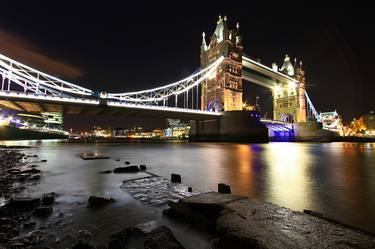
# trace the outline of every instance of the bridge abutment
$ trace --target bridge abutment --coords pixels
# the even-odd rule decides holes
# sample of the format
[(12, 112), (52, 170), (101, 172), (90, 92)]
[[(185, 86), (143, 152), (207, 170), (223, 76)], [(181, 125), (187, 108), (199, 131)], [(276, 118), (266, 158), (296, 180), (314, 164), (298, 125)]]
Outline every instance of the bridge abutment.
[(322, 128), (322, 124), (315, 121), (308, 121), (306, 122), (296, 123), (295, 126), (295, 141), (300, 142), (331, 142), (333, 141), (334, 133), (330, 131), (326, 130)]
[(268, 143), (268, 130), (266, 126), (262, 124), (259, 118), (254, 112), (248, 111), (225, 111), (221, 116), (207, 120), (194, 120), (190, 121), (190, 128), (189, 141), (216, 142), (239, 142), (262, 143)]

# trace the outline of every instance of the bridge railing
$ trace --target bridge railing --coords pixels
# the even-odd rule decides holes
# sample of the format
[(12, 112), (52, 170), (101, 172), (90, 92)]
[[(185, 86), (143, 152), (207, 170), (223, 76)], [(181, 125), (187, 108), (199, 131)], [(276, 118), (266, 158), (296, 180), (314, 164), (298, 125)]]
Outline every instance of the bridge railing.
[(78, 95), (85, 96), (92, 95), (94, 91), (60, 79), (23, 64), (8, 57), (0, 53), (0, 65), (1, 87), (1, 91), (9, 91), (17, 89), (19, 91), (36, 93), (42, 95), (48, 94), (56, 96), (65, 95)]
[[(123, 93), (109, 93), (107, 97), (109, 99), (115, 99), (121, 102), (134, 103), (148, 103), (148, 104), (157, 102), (162, 101), (164, 106), (169, 97), (175, 97), (175, 102), (177, 104), (178, 96), (182, 94), (188, 94), (194, 87), (198, 87), (204, 80), (214, 76), (218, 67), (224, 59), (224, 57), (220, 57), (220, 58), (207, 67), (179, 81), (163, 86), (151, 89), (144, 90), (140, 91)], [(189, 100), (188, 95), (186, 100)]]

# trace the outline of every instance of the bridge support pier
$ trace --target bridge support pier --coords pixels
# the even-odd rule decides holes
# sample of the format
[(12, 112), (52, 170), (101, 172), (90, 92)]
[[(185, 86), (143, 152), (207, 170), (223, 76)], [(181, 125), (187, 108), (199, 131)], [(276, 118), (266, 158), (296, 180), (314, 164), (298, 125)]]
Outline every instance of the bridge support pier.
[(268, 143), (268, 129), (261, 122), (259, 118), (255, 116), (254, 112), (248, 111), (228, 111), (223, 113), (223, 115), (209, 120), (194, 120), (190, 121), (190, 128), (189, 141), (215, 142), (235, 142), (258, 143)]
[(333, 141), (334, 133), (330, 131), (323, 129), (322, 128), (322, 124), (315, 121), (307, 121), (307, 122), (295, 124), (295, 141), (302, 142), (331, 142)]

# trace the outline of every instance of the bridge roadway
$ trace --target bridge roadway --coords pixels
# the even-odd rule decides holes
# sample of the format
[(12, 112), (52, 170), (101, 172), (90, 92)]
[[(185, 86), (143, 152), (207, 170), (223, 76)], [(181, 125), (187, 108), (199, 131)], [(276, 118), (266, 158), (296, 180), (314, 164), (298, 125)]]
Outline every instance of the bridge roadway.
[(27, 93), (8, 91), (0, 91), (0, 108), (28, 112), (61, 112), (65, 114), (92, 115), (115, 116), (128, 116), (142, 118), (172, 118), (188, 120), (207, 120), (217, 118), (223, 114), (219, 113), (189, 109), (171, 107), (144, 105), (139, 104), (121, 103), (122, 102), (95, 98), (64, 97), (49, 95), (37, 95), (33, 93)]

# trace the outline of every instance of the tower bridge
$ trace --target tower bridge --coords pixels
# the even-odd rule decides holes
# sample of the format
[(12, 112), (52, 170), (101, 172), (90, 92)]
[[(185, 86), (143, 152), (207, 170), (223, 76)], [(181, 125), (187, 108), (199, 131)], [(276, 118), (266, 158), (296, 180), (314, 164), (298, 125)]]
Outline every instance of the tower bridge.
[[(291, 63), (287, 55), (281, 68), (274, 64), (270, 68), (252, 59), (243, 53), (243, 42), (238, 23), (232, 30), (228, 27), (227, 17), (219, 18), (215, 30), (207, 44), (204, 32), (200, 49), (201, 68), (186, 78), (151, 89), (133, 92), (115, 93), (102, 92), (98, 93), (93, 90), (62, 80), (0, 54), (0, 108), (31, 112), (58, 112), (72, 114), (111, 115), (116, 116), (120, 115), (140, 117), (161, 118), (176, 118), (192, 120), (192, 129), (195, 135), (229, 134), (236, 127), (240, 130), (241, 136), (249, 138), (255, 134), (264, 132), (260, 120), (259, 114), (251, 114), (251, 120), (243, 121), (249, 118), (250, 113), (243, 111), (243, 82), (246, 81), (266, 87), (272, 92), (273, 100), (273, 121), (261, 120), (270, 129), (276, 131), (293, 132), (292, 124), (305, 122), (308, 118), (321, 121), (320, 117), (307, 94), (305, 87), (305, 74), (301, 64)], [(257, 127), (249, 130), (247, 126)]]

